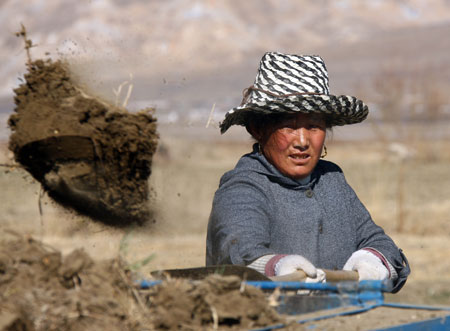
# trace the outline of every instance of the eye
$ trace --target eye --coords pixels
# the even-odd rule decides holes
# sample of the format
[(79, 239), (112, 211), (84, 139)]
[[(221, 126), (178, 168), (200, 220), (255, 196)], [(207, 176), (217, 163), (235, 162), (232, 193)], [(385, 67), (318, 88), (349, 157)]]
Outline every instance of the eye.
[(325, 130), (325, 125), (322, 121), (318, 122), (320, 121), (316, 122), (313, 122), (308, 125), (308, 128), (311, 130)]
[(293, 128), (289, 127), (281, 127), (283, 128), (279, 128), (278, 130), (283, 133), (286, 134), (293, 134), (297, 131)]
[(278, 122), (275, 126), (277, 129), (285, 129), (288, 131), (292, 131), (296, 129), (296, 125), (295, 121), (294, 121), (290, 119), (285, 119), (283, 120)]
[(318, 130), (322, 128), (318, 125), (316, 124), (310, 124), (308, 127), (309, 130)]

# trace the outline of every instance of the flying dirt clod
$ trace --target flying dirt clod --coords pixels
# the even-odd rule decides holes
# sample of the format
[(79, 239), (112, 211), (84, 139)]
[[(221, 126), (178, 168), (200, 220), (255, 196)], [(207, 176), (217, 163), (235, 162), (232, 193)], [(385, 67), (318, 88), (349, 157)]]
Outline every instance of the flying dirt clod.
[(40, 59), (33, 61), (29, 59), (23, 83), (14, 90), (16, 107), (8, 122), (12, 132), (9, 141), (9, 148), (14, 154), (15, 158), (34, 178), (40, 182), (49, 196), (59, 203), (79, 213), (109, 224), (124, 225), (134, 222), (142, 223), (150, 217), (148, 179), (151, 173), (152, 159), (158, 145), (157, 121), (153, 114), (154, 109), (148, 108), (136, 113), (128, 113), (126, 109), (111, 105), (86, 93), (72, 81), (68, 67), (64, 62)]

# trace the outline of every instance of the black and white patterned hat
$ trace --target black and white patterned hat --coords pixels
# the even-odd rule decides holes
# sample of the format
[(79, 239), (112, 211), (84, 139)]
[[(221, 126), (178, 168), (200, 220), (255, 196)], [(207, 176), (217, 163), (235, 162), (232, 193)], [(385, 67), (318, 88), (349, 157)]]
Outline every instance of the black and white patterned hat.
[(232, 109), (226, 113), (224, 121), (220, 125), (221, 133), (225, 132), (231, 125), (245, 125), (249, 113), (271, 114), (278, 113), (293, 113), (297, 112), (308, 113), (320, 113), (326, 115), (327, 119), (332, 126), (359, 123), (367, 117), (368, 109), (364, 102), (352, 96), (342, 95), (338, 96), (330, 95), (327, 70), (324, 62), (319, 56), (297, 55), (289, 55), (276, 52), (269, 52), (262, 57), (257, 75), (254, 84), (245, 90), (241, 105)]

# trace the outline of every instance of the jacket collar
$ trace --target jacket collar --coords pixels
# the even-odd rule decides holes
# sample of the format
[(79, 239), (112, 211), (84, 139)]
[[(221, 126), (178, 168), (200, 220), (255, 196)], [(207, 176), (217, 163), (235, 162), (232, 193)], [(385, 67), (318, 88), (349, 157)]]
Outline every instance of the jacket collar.
[(251, 160), (251, 164), (245, 164), (248, 170), (252, 170), (256, 172), (266, 176), (273, 182), (278, 183), (283, 186), (298, 190), (306, 190), (310, 188), (314, 185), (317, 180), (318, 175), (315, 169), (308, 179), (298, 180), (288, 177), (283, 174), (274, 166), (267, 160), (263, 154), (259, 152), (259, 144), (255, 143), (253, 146), (253, 150), (250, 154), (244, 155), (243, 159), (247, 157)]

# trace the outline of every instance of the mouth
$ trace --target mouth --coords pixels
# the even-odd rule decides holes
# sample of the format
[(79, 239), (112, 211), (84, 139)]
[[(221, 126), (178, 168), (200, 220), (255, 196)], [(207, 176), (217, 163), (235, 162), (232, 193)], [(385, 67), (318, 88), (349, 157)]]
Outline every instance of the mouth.
[(306, 154), (293, 154), (289, 155), (289, 158), (293, 160), (295, 162), (304, 162), (310, 159), (310, 155), (305, 153)]

